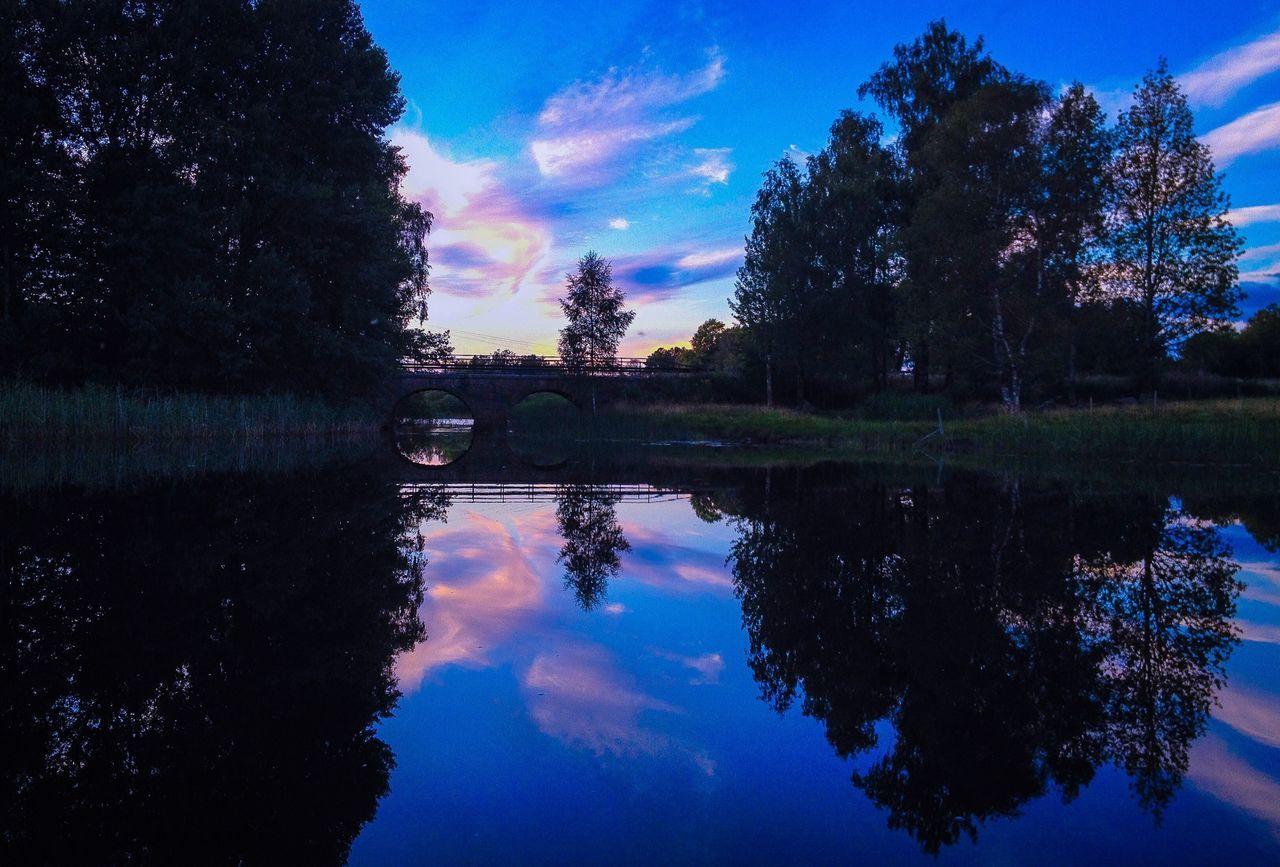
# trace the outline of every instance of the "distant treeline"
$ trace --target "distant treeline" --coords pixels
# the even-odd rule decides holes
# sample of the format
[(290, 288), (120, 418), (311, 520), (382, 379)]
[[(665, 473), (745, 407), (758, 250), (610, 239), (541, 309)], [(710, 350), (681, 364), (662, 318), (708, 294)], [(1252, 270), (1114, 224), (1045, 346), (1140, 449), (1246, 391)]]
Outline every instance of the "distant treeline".
[[(1058, 91), (996, 63), (983, 47), (938, 22), (912, 43), (902, 45), (857, 91), (880, 107), (888, 120), (845, 110), (832, 126), (829, 144), (800, 166), (785, 157), (768, 170), (752, 210), (752, 227), (731, 307), (740, 327), (709, 334), (692, 350), (663, 350), (653, 363), (669, 363), (681, 352), (738, 375), (756, 397), (834, 404), (889, 387), (907, 371), (917, 392), (944, 388), (951, 394), (1001, 401), (1013, 410), (1029, 399), (1072, 398), (1083, 375), (1128, 377), (1135, 390), (1150, 392), (1181, 348), (1218, 352), (1236, 338), (1217, 334), (1239, 315), (1238, 235), (1226, 218), (1228, 203), (1207, 147), (1196, 139), (1186, 98), (1162, 61), (1135, 89), (1131, 105), (1111, 127), (1093, 96), (1078, 82)], [(1248, 372), (1275, 376), (1274, 363), (1250, 366)], [(1280, 358), (1273, 326), (1269, 353)], [(727, 338), (729, 351), (713, 348)]]
[(345, 396), (367, 393), (402, 357), (422, 350), (432, 339), (408, 327), (412, 318), (424, 318), (428, 288), (425, 240), (432, 216), (398, 193), (406, 162), (383, 135), (405, 106), (396, 76), (350, 0), (252, 0), (126, 3), (14, 1), (0, 9), (0, 141), (3, 163), (3, 291), (0, 295), (0, 375), (66, 384), (87, 380), (221, 391), (283, 390)]

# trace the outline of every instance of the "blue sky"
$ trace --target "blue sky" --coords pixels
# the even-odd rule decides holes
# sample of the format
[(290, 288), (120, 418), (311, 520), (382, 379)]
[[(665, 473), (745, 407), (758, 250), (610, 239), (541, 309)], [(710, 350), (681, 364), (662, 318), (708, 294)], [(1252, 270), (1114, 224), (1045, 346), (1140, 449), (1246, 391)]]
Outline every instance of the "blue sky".
[(367, 25), (400, 74), (410, 110), (390, 133), (411, 162), (405, 190), (437, 214), (431, 242), (433, 295), (430, 328), (451, 329), (458, 352), (554, 350), (564, 274), (591, 248), (614, 261), (615, 276), (638, 312), (624, 355), (683, 341), (711, 315), (725, 320), (751, 203), (762, 172), (787, 151), (799, 157), (822, 147), (830, 124), (842, 108), (874, 109), (858, 101), (855, 88), (889, 57), (894, 44), (911, 40), (936, 16), (970, 36), (984, 35), (990, 52), (1006, 66), (1057, 85), (1079, 79), (1095, 91), (1112, 121), (1140, 76), (1164, 55), (1191, 97), (1199, 135), (1212, 145), (1248, 249), (1241, 263), (1246, 313), (1280, 297), (1280, 163), (1280, 12), (1273, 1), (1243, 0), (1217, 4), (1127, 2), (898, 4), (713, 2), (509, 3), (445, 4), (392, 0), (362, 2)]

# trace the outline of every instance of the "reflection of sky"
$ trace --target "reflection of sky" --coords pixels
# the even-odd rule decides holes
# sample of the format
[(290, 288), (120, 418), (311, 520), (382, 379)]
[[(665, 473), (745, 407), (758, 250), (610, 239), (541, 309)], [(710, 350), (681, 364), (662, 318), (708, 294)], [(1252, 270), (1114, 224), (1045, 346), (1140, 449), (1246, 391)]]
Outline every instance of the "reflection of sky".
[[(835, 756), (820, 725), (793, 710), (780, 716), (763, 703), (746, 663), (747, 642), (725, 559), (734, 534), (728, 523), (705, 524), (684, 501), (619, 504), (616, 512), (631, 546), (601, 608), (583, 613), (563, 585), (554, 503), (454, 505), (447, 524), (426, 524), (426, 597), (422, 611), (429, 638), (396, 665), (405, 698), (381, 731), (398, 758), (390, 793), (352, 851), (352, 863), (447, 863), (708, 861), (785, 863), (930, 860), (848, 781), (853, 766)], [(985, 825), (976, 847), (964, 841), (942, 853), (941, 862), (1044, 861), (1047, 838), (1060, 861), (1135, 859), (1141, 862), (1193, 862), (1274, 857), (1280, 835), (1280, 699), (1275, 681), (1280, 645), (1246, 639), (1229, 663), (1230, 682), (1207, 735), (1193, 749), (1189, 779), (1157, 830), (1131, 797), (1128, 778), (1106, 766), (1070, 806), (1053, 795), (1025, 805), (1022, 818)], [(1277, 557), (1262, 550), (1239, 528), (1229, 528), (1249, 589), (1240, 601), (1240, 619), (1261, 629), (1277, 629)]]
[(1219, 694), (1220, 705), (1210, 724), (1210, 735), (1195, 746), (1189, 775), (1193, 784), (1223, 802), (1262, 821), (1280, 840), (1280, 686), (1276, 679), (1280, 668), (1280, 556), (1266, 551), (1239, 525), (1224, 530), (1242, 567), (1239, 578), (1247, 585), (1239, 600), (1237, 621), (1243, 641), (1230, 662), (1228, 686)]

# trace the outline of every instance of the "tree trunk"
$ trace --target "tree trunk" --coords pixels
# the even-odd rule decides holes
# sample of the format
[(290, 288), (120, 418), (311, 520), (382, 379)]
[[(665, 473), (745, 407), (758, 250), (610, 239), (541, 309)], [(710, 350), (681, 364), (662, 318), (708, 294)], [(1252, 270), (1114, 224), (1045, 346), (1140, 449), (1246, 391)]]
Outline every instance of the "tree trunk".
[(766, 407), (773, 407), (773, 369), (772, 354), (767, 352), (766, 357)]

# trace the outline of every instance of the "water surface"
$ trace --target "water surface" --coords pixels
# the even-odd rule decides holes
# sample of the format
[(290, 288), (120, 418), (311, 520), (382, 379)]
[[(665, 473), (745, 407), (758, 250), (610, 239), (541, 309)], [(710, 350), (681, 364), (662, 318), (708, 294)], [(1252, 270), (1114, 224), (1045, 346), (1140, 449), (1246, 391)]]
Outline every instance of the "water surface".
[(1280, 854), (1280, 487), (1268, 473), (1064, 472), (770, 462), (757, 455), (622, 461), (607, 452), (546, 467), (505, 458), (417, 468), (380, 453), (217, 464), (171, 476), (64, 472), (2, 492), (0, 563), (5, 579), (3, 737), (6, 860), (420, 863), (602, 862), (831, 863), (860, 859), (965, 862), (1274, 862)]

